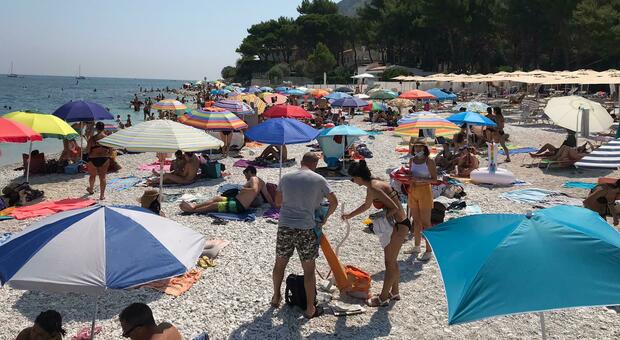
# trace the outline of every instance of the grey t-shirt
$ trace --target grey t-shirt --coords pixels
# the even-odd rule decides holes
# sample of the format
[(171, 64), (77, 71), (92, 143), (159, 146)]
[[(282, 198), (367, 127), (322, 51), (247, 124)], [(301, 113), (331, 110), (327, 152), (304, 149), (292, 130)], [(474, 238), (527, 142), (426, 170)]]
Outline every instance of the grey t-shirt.
[(324, 198), (332, 191), (327, 182), (322, 176), (308, 169), (301, 169), (297, 171), (283, 176), (278, 187), (278, 191), (282, 193), (282, 206), (280, 210), (279, 225), (290, 228), (299, 229), (312, 229), (315, 225), (314, 213), (319, 207)]

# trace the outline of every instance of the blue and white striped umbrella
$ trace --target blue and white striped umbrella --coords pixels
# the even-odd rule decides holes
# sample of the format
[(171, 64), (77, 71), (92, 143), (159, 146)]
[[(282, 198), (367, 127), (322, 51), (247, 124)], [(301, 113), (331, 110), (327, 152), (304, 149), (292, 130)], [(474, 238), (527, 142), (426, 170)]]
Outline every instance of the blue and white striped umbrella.
[(32, 225), (22, 232), (14, 235), (0, 246), (0, 283), (17, 289), (47, 291), (64, 293), (68, 292), (98, 295), (109, 289), (124, 289), (183, 274), (194, 266), (203, 249), (205, 241), (202, 235), (171, 220), (159, 216), (139, 207), (95, 206), (87, 208), (55, 214)]

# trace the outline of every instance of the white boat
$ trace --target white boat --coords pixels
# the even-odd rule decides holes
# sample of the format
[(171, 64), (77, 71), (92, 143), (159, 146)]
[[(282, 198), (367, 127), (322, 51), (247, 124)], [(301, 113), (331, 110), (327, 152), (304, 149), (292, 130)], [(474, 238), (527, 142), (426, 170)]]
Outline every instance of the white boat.
[(85, 77), (81, 75), (81, 65), (79, 65), (78, 69), (78, 73), (76, 77), (76, 79), (86, 79)]
[(13, 68), (13, 62), (11, 61), (9, 73), (8, 72), (7, 77), (16, 78), (18, 77), (18, 75), (14, 73)]

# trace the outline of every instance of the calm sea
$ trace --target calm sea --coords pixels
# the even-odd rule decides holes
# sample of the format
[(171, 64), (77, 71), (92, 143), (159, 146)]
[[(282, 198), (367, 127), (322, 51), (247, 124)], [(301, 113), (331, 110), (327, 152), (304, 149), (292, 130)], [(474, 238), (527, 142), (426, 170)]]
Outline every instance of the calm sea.
[[(134, 113), (129, 104), (135, 93), (142, 99), (148, 96), (155, 97), (157, 92), (139, 94), (140, 86), (144, 89), (151, 89), (180, 88), (184, 81), (178, 80), (164, 80), (117, 78), (102, 78), (96, 77), (78, 80), (73, 77), (41, 76), (21, 76), (17, 78), (11, 78), (0, 75), (0, 115), (19, 110), (28, 110), (46, 113), (51, 113), (62, 105), (71, 100), (86, 100), (95, 102), (107, 107), (114, 116), (120, 114), (124, 121), (129, 113), (135, 123), (143, 120), (143, 112)], [(0, 165), (12, 164), (21, 162), (21, 153), (28, 153), (28, 144), (20, 144), (0, 143)], [(33, 143), (33, 148), (48, 153), (61, 151), (62, 147), (61, 141), (54, 139), (46, 139), (42, 142)]]

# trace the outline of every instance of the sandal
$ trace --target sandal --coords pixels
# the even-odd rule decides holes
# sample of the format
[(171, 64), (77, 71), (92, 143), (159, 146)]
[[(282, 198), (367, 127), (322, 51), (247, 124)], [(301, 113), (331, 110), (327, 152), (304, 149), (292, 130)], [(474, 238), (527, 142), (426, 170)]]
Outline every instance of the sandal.
[(212, 223), (214, 225), (225, 225), (229, 222), (225, 220), (220, 218), (215, 218)]
[(322, 316), (324, 313), (324, 308), (320, 306), (316, 306), (315, 308), (315, 312), (312, 316), (308, 316), (305, 312), (303, 314), (304, 318), (309, 319), (310, 319)]
[(399, 301), (401, 300), (400, 294), (394, 294), (390, 293), (389, 298), (390, 300)]
[(383, 300), (380, 299), (380, 295), (374, 295), (374, 296), (366, 301), (367, 305), (370, 307), (384, 307), (389, 305), (390, 298)]

